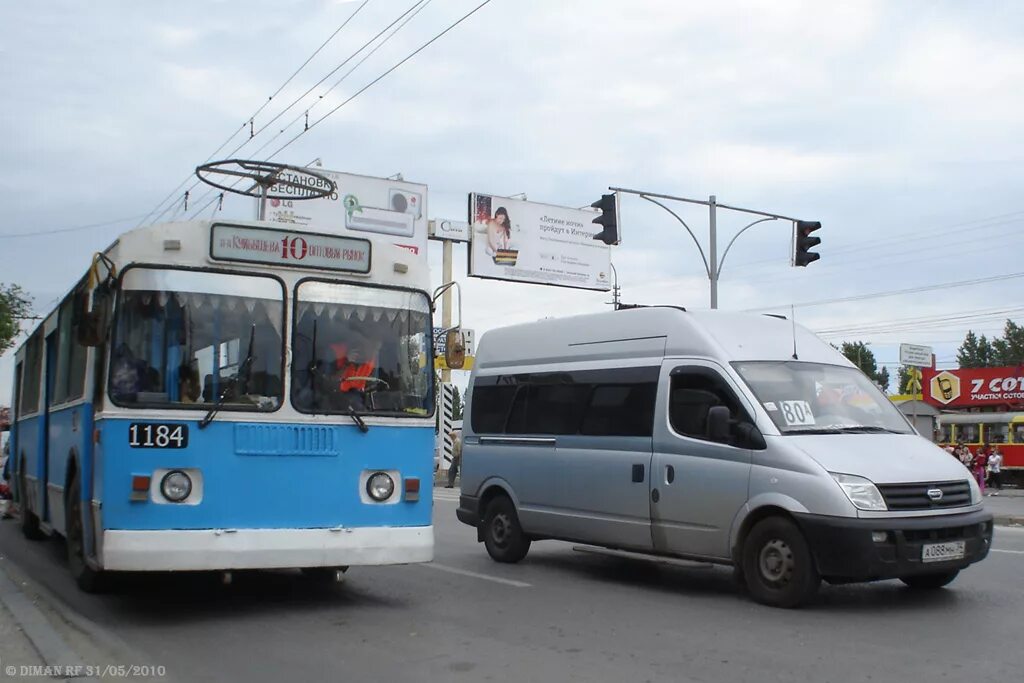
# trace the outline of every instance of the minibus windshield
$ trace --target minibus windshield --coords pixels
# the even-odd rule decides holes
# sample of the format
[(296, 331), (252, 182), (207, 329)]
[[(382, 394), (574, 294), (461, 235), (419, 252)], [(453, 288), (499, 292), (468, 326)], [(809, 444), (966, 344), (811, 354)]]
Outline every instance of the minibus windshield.
[(859, 369), (832, 365), (795, 361), (752, 361), (733, 363), (734, 367), (781, 432), (788, 434), (894, 433), (907, 434), (913, 433), (907, 421), (895, 407)]

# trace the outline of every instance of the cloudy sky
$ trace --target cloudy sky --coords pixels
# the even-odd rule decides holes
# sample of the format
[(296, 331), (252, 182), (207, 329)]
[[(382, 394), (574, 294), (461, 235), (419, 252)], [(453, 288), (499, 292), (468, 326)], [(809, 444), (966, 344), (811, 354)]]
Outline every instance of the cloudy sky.
[[(1024, 318), (1024, 263), (1016, 256), (1024, 237), (1021, 163), (1024, 157), (1024, 3), (903, 2), (495, 0), (290, 146), (274, 160), (303, 165), (319, 156), (327, 169), (382, 176), (398, 173), (429, 186), (431, 217), (463, 218), (467, 191), (527, 195), (531, 200), (573, 206), (589, 204), (611, 185), (718, 201), (822, 221), (822, 260), (805, 269), (789, 268), (789, 224), (760, 224), (738, 240), (722, 272), (720, 307), (785, 312), (794, 303), (797, 320), (832, 341), (865, 339), (882, 362), (896, 363), (900, 341), (931, 344), (947, 366), (967, 328), (997, 334), (1006, 317)], [(0, 196), (6, 216), (0, 228), (0, 282), (21, 284), (44, 313), (84, 270), (91, 254), (137, 223), (235, 132), (228, 150), (245, 141), (247, 118), (362, 2), (98, 1), (0, 4)], [(268, 126), (235, 155), (263, 158), (299, 132), (296, 127), (277, 133), (305, 107), (322, 115), (477, 5), (480, 0), (372, 0), (254, 120), (254, 130)], [(708, 307), (708, 287), (695, 246), (668, 214), (635, 198), (622, 203), (623, 243), (612, 251), (625, 301)], [(500, 324), (607, 308), (608, 294), (464, 279), (466, 323), (479, 332)], [(279, 111), (401, 14), (414, 7), (422, 11), (322, 100), (323, 87), (272, 124)], [(707, 211), (683, 206), (679, 212), (706, 242)], [(720, 242), (747, 223), (744, 215), (719, 215)], [(9, 400), (10, 357), (0, 360), (0, 404)], [(229, 201), (225, 214), (249, 218), (249, 205)], [(465, 273), (465, 249), (456, 246), (456, 272)], [(440, 246), (431, 242), (431, 261), (440, 272)]]

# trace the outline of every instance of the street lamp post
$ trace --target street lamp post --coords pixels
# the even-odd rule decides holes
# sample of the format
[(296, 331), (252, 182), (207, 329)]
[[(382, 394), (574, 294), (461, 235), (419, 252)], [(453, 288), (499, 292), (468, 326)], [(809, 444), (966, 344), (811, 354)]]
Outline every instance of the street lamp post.
[[(766, 221), (783, 220), (796, 223), (798, 219), (782, 215), (727, 205), (718, 203), (715, 195), (711, 195), (707, 201), (616, 187), (609, 187), (612, 191), (635, 195), (661, 207), (675, 218), (687, 231), (695, 243), (702, 258), (710, 285), (710, 308), (718, 309), (718, 286), (721, 270), (726, 256), (738, 237), (753, 226)], [(678, 214), (658, 199), (709, 206), (709, 230), (708, 251), (707, 256), (692, 230)], [(717, 232), (717, 209), (723, 209), (760, 216), (760, 218), (748, 224), (733, 236), (719, 259), (718, 255)]]

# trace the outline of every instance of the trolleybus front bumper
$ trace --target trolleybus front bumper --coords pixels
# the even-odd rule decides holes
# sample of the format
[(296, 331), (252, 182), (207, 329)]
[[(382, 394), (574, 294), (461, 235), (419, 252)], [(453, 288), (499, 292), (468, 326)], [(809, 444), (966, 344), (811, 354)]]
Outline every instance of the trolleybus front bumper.
[(121, 571), (219, 570), (401, 564), (427, 562), (433, 559), (434, 534), (432, 526), (416, 527), (384, 527), (288, 529), (125, 530), (104, 530), (102, 534), (101, 564), (103, 569)]

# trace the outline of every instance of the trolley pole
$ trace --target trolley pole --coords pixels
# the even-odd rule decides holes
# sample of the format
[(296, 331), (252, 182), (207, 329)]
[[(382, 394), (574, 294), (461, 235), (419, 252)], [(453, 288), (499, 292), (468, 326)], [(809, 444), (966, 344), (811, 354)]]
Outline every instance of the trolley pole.
[[(659, 206), (673, 216), (687, 231), (697, 247), (703, 261), (710, 285), (710, 308), (718, 309), (718, 287), (721, 271), (728, 253), (738, 237), (752, 227), (763, 222), (779, 220), (788, 221), (795, 224), (799, 219), (792, 217), (756, 210), (726, 205), (718, 203), (715, 195), (711, 195), (707, 201), (617, 187), (609, 187), (611, 191), (636, 195), (643, 199)], [(708, 206), (709, 210), (709, 231), (707, 256), (693, 231), (680, 216), (661, 200), (674, 201)], [(717, 212), (719, 208), (753, 215), (761, 217), (745, 226), (731, 238), (719, 258), (718, 252), (717, 231)]]

